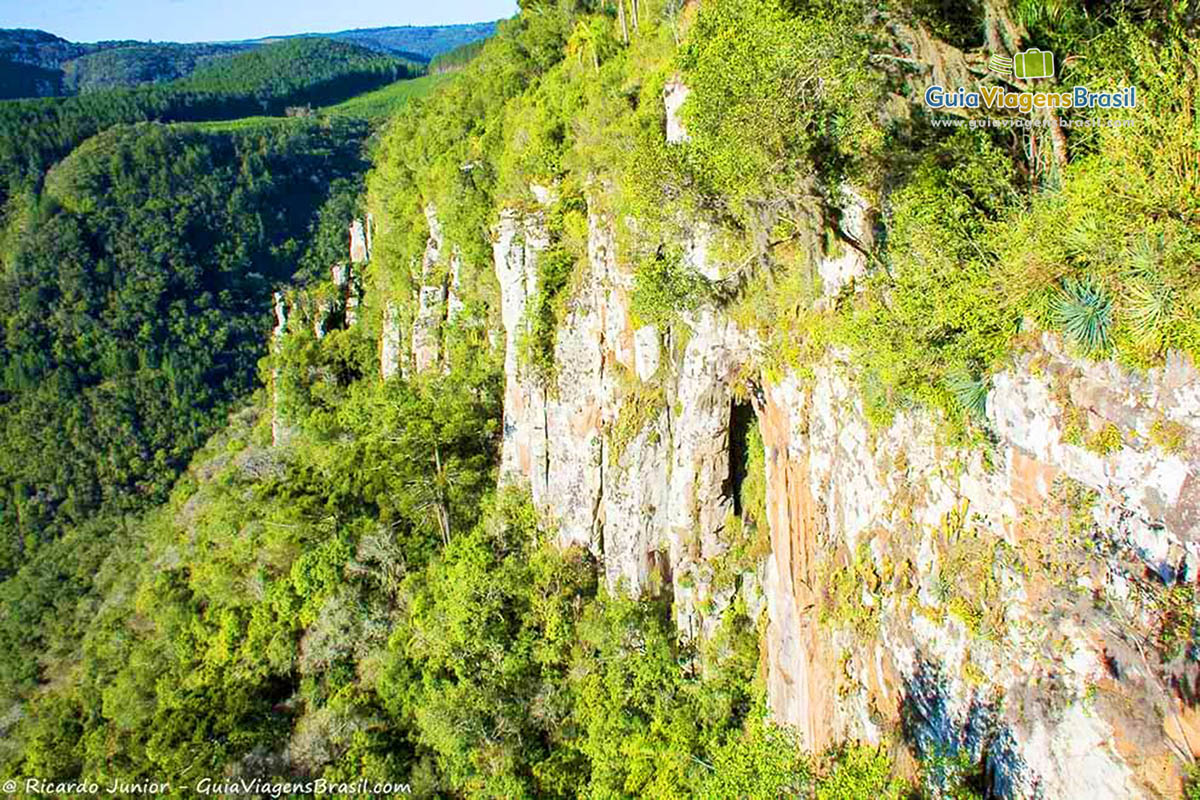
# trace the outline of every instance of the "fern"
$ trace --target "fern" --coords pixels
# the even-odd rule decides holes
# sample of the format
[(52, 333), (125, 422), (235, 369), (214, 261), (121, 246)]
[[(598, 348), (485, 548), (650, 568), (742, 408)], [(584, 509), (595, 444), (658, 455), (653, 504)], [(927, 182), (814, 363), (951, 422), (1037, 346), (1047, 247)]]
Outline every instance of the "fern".
[(1053, 308), (1055, 317), (1067, 335), (1089, 354), (1095, 355), (1105, 353), (1110, 347), (1110, 330), (1112, 322), (1112, 300), (1106, 292), (1086, 279), (1068, 279), (1063, 283), (1062, 292), (1054, 299)]

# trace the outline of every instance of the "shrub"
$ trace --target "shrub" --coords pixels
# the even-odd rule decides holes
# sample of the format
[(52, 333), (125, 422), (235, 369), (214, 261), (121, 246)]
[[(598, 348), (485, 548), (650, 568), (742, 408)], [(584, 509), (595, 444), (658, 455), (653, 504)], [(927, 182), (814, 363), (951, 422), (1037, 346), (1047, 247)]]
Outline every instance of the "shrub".
[(702, 302), (709, 288), (707, 279), (686, 265), (678, 248), (664, 248), (641, 262), (635, 271), (632, 304), (634, 313), (641, 322), (663, 325), (675, 319), (680, 312), (692, 310)]
[(829, 758), (829, 770), (816, 782), (816, 800), (845, 800), (849, 798), (871, 798), (875, 800), (901, 800), (910, 794), (909, 787), (892, 775), (892, 762), (882, 750), (863, 745), (850, 745), (833, 751)]
[(1124, 443), (1124, 437), (1119, 427), (1109, 422), (1099, 431), (1087, 439), (1087, 448), (1091, 451), (1103, 456), (1121, 449)]
[(553, 374), (555, 365), (554, 356), (555, 336), (559, 320), (559, 296), (567, 284), (575, 265), (575, 260), (571, 254), (561, 247), (551, 247), (538, 256), (538, 283), (536, 295), (527, 307), (524, 330), (518, 344), (523, 361), (546, 381)]

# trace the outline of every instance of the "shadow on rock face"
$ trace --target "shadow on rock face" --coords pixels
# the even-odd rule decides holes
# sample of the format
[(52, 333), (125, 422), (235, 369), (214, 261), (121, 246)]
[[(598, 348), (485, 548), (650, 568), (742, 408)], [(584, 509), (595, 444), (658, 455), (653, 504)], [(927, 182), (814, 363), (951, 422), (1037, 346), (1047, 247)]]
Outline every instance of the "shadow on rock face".
[(949, 684), (938, 665), (920, 657), (917, 669), (907, 681), (901, 708), (902, 729), (906, 743), (913, 749), (921, 762), (929, 787), (940, 792), (962, 787), (987, 800), (1012, 800), (1039, 795), (1019, 753), (1012, 733), (1000, 719), (996, 702), (973, 696), (964, 711), (951, 708)]

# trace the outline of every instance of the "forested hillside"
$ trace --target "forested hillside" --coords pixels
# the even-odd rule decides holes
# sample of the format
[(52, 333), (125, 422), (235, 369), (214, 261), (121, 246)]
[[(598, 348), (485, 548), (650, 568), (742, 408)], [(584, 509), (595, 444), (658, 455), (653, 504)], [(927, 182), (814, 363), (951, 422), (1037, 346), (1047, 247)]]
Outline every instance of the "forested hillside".
[[(135, 44), (106, 48), (87, 53), (62, 64), (62, 94), (71, 95), (144, 84), (163, 83), (185, 77), (204, 65), (230, 58), (249, 49), (247, 45), (229, 44)], [(15, 97), (28, 97), (32, 95), (5, 95)]]
[(463, 68), (479, 54), (485, 45), (484, 40), (465, 44), (435, 56), (428, 65), (428, 71), (432, 74), (437, 74), (456, 71)]
[[(200, 779), (265, 782), (258, 795), (317, 793), (286, 782), (401, 783), (416, 797), (1099, 799), (1198, 797), (1200, 658), (1200, 203), (1200, 30), (1187, 3), (810, 3), (785, 0), (529, 0), (484, 43), (444, 58), (447, 73), (320, 105), (312, 118), (226, 119), (368, 86), (397, 62), (301, 38), (215, 65), (169, 88), (108, 94), (110, 112), (76, 98), (56, 106), (14, 105), (1, 132), (10, 191), (3, 237), (0, 516), (6, 547), (0, 569), (0, 779), (170, 781), (169, 796), (192, 797)], [(1138, 90), (1136, 107), (932, 110), (923, 98), (934, 84), (968, 88)], [(1052, 49), (1060, 69), (1038, 85), (988, 69), (992, 56)], [(14, 127), (32, 118), (42, 138), (26, 144)]]
[(494, 33), (497, 22), (484, 22), (454, 25), (407, 26), (355, 29), (320, 35), (339, 40), (353, 43), (383, 53), (402, 57), (419, 56), (426, 62), (441, 53), (454, 49), (466, 43), (486, 39)]
[(122, 41), (75, 43), (42, 31), (17, 29), (0, 30), (0, 99), (70, 95), (106, 89), (169, 81), (190, 74), (197, 66), (247, 50), (252, 44), (204, 44), (146, 43)]
[(418, 73), (414, 65), (347, 44), (320, 39), (301, 39), (267, 46), (205, 68), (188, 78), (159, 86), (117, 90), (75, 97), (0, 102), (0, 185), (1, 199), (36, 186), (46, 169), (89, 137), (114, 125), (150, 120), (166, 122), (232, 119), (254, 115), (282, 115), (288, 107), (334, 103), (365, 91)]
[(116, 127), (88, 141), (50, 171), (36, 205), (13, 207), (2, 292), (6, 335), (2, 344), (4, 463), (0, 468), (5, 549), (2, 571), (9, 574), (36, 546), (98, 511), (144, 507), (165, 498), (178, 470), (223, 417), (230, 401), (252, 389), (267, 328), (266, 302), (272, 288), (289, 279), (306, 244), (308, 226), (332, 184), (360, 173), (361, 127), (347, 121), (330, 127), (315, 123), (256, 128), (221, 134), (149, 123)]
[[(491, 36), (496, 23), (475, 24), (419, 27), (409, 26), (351, 30), (327, 34), (310, 34), (240, 42), (194, 43), (111, 41), (78, 44), (38, 30), (0, 29), (0, 99), (68, 96), (115, 88), (164, 83), (189, 76), (198, 69), (281, 41), (295, 43), (304, 39), (332, 40), (363, 47), (376, 53), (406, 61), (410, 69), (425, 64), (436, 55)], [(328, 60), (329, 55), (303, 51), (319, 60)], [(269, 63), (275, 56), (265, 56)]]

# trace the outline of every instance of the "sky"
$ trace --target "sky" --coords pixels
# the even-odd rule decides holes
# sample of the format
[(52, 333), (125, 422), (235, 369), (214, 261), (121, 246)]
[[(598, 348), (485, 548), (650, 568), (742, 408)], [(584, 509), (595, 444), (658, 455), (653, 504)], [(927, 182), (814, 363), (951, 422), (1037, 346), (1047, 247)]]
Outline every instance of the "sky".
[(0, 0), (0, 28), (38, 28), (73, 41), (87, 42), (111, 39), (127, 39), (186, 42), (231, 40), (307, 32), (333, 32), (347, 29), (407, 25), (430, 25), (488, 21), (508, 17), (515, 13), (517, 0), (297, 0)]

